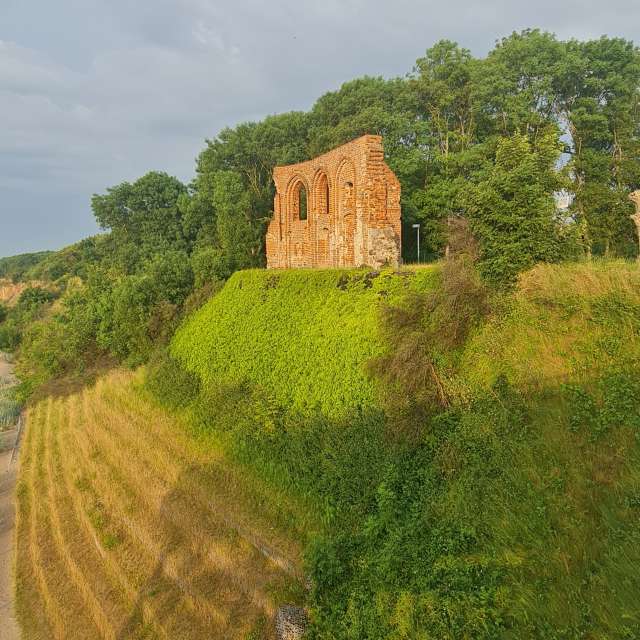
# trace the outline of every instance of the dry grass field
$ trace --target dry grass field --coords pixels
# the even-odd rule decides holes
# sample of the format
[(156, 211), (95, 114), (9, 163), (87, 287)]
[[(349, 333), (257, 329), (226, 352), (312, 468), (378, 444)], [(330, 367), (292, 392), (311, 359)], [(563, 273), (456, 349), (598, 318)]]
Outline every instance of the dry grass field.
[(95, 386), (75, 394), (45, 399), (29, 410), (23, 447), (18, 495), (17, 576), (17, 609), (25, 640), (158, 638), (171, 639), (272, 638), (271, 621), (276, 607), (302, 593), (301, 542), (312, 525), (305, 509), (229, 462), (212, 444), (197, 444), (176, 421), (139, 391), (136, 374), (118, 371), (101, 379)]

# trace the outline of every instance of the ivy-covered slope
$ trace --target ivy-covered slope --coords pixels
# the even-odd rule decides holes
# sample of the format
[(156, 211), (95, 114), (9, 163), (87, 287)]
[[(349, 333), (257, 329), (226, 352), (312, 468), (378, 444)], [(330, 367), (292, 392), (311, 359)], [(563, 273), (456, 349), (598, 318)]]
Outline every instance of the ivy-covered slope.
[(391, 301), (410, 288), (428, 288), (435, 277), (434, 269), (421, 269), (400, 274), (392, 272), (373, 273), (368, 271), (314, 270), (273, 271), (251, 270), (235, 273), (221, 292), (184, 323), (173, 339), (172, 355), (205, 383), (226, 384), (248, 383), (264, 388), (280, 405), (307, 413), (309, 409), (318, 408), (327, 416), (337, 417), (354, 408), (374, 403), (374, 389), (363, 368), (363, 364), (382, 350), (377, 327), (378, 305), (381, 301)]
[[(640, 638), (640, 278), (638, 265), (623, 261), (539, 266), (522, 276), (514, 292), (492, 296), (489, 313), (454, 350), (431, 353), (450, 403), (428, 415), (415, 414), (416, 437), (408, 442), (397, 437), (393, 415), (385, 415), (364, 363), (393, 346), (381, 340), (378, 309), (383, 301), (407, 304), (406, 291), (439, 291), (439, 268), (405, 274), (327, 271), (245, 272), (236, 274), (217, 296), (184, 323), (172, 343), (172, 354), (203, 383), (200, 391), (185, 397), (200, 428), (224, 439), (250, 472), (293, 495), (303, 493), (318, 527), (307, 530), (307, 568), (314, 586), (304, 603), (311, 610), (313, 640), (358, 639), (612, 639)], [(406, 366), (419, 375), (414, 359), (406, 357)]]

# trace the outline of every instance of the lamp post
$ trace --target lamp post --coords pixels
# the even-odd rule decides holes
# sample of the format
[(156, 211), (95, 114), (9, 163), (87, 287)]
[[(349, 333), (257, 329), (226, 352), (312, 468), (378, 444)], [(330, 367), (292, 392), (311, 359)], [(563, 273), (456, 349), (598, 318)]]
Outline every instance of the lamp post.
[(421, 224), (417, 223), (412, 225), (413, 228), (416, 229), (417, 237), (417, 258), (418, 264), (420, 261), (420, 225)]

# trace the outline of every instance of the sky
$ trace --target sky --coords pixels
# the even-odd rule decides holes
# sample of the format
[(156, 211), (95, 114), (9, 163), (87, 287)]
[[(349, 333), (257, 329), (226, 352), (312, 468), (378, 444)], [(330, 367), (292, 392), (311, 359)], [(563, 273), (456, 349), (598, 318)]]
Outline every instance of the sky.
[(442, 37), (453, 40), (483, 56), (501, 36), (529, 27), (540, 27), (561, 37), (594, 38), (604, 34), (640, 39), (640, 2), (636, 0), (421, 0), (157, 0), (0, 0), (0, 256), (36, 250), (59, 248), (98, 231), (90, 209), (90, 196), (125, 180), (132, 181), (151, 170), (163, 170), (187, 182), (193, 177), (195, 158), (206, 142), (223, 128), (278, 112), (309, 108), (319, 96), (362, 74), (392, 77), (410, 72), (416, 59)]

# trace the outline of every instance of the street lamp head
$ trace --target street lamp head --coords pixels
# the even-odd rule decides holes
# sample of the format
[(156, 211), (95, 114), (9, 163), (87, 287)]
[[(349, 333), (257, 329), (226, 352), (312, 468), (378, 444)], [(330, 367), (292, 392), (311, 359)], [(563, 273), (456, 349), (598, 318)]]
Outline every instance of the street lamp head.
[(414, 224), (411, 226), (415, 229), (416, 229), (420, 228), (420, 224)]

